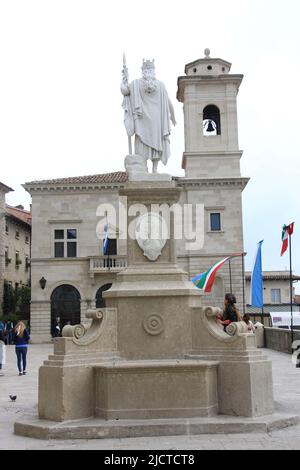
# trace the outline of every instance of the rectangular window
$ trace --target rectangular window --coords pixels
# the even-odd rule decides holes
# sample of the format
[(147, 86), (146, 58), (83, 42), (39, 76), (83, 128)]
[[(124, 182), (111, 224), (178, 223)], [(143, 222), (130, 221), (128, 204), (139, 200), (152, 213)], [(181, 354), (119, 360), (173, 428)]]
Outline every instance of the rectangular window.
[(29, 259), (29, 258), (27, 255), (25, 258), (25, 271), (28, 272), (30, 264)]
[(64, 257), (64, 242), (55, 242), (54, 246), (55, 250), (54, 256), (56, 257), (54, 258), (59, 258)]
[(75, 242), (67, 242), (67, 257), (76, 257), (77, 255), (77, 243)]
[(70, 239), (77, 239), (77, 230), (75, 229), (68, 229), (67, 232), (67, 238)]
[(219, 213), (210, 213), (210, 230), (213, 231), (221, 231), (221, 214)]
[(62, 258), (66, 257), (70, 258), (77, 257), (77, 229), (54, 229), (54, 254), (55, 258)]
[(15, 265), (16, 269), (19, 269), (19, 267), (22, 263), (21, 259), (20, 258), (19, 253), (20, 252), (16, 251)]
[(5, 250), (5, 265), (7, 266), (11, 263), (11, 259), (9, 258), (9, 254), (8, 247), (6, 247)]
[(15, 238), (19, 240), (19, 231), (16, 231)]
[(64, 230), (55, 230), (54, 232), (54, 236), (55, 240), (59, 240), (64, 239)]
[(9, 229), (8, 224), (5, 224), (5, 233), (8, 234), (9, 233)]
[(280, 304), (281, 302), (281, 289), (271, 289), (271, 302), (273, 303)]
[(29, 244), (29, 236), (27, 236), (29, 235), (25, 236), (25, 243), (28, 244)]

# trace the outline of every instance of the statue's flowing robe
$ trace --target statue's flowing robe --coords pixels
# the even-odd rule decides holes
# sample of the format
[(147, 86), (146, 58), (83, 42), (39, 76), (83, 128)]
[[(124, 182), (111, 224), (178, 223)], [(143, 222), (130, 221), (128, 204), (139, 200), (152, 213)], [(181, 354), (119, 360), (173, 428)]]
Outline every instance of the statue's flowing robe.
[(130, 94), (124, 97), (123, 107), (125, 112), (124, 123), (129, 136), (135, 134), (136, 138), (135, 146), (136, 153), (146, 158), (155, 159), (160, 159), (166, 166), (170, 153), (170, 143), (169, 139), (170, 131), (170, 111), (168, 94), (163, 83), (156, 80), (157, 89), (150, 93), (146, 93), (144, 89), (144, 83), (142, 79), (137, 79), (130, 83)]

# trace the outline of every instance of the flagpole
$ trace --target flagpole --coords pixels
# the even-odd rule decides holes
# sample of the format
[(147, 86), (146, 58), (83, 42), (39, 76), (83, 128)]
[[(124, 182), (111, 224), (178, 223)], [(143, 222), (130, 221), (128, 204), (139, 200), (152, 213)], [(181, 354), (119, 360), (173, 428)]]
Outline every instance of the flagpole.
[[(262, 294), (262, 307), (261, 320), (262, 320), (261, 322), (265, 327), (264, 322), (264, 296), (263, 289), (264, 291), (263, 286), (263, 267), (261, 262), (261, 272), (262, 276), (261, 274), (262, 282), (261, 288)], [(262, 243), (264, 241), (263, 239)]]
[(262, 273), (262, 307), (261, 318), (261, 322), (265, 327), (264, 320), (264, 304), (263, 289), (263, 270)]
[(231, 261), (229, 258), (229, 269), (230, 285), (230, 292), (232, 295), (232, 278), (231, 265)]
[(243, 315), (245, 315), (245, 271), (244, 258), (245, 254), (243, 251), (242, 258), (242, 282), (243, 300)]
[[(293, 322), (293, 289), (292, 270), (292, 258), (291, 239), (291, 235), (289, 232), (289, 248), (290, 268), (290, 297), (291, 317), (291, 344), (292, 346), (294, 341)], [(292, 350), (293, 352), (293, 347)]]

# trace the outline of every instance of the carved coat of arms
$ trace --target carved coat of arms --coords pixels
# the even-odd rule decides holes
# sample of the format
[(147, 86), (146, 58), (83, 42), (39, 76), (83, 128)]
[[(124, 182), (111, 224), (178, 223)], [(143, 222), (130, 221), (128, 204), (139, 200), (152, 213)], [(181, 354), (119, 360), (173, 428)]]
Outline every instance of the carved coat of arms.
[(151, 261), (156, 261), (159, 257), (167, 241), (168, 237), (168, 228), (166, 223), (162, 216), (161, 217), (158, 213), (152, 212), (141, 215), (138, 220), (136, 225), (135, 232), (136, 240), (139, 246), (143, 251), (145, 257), (146, 257)]

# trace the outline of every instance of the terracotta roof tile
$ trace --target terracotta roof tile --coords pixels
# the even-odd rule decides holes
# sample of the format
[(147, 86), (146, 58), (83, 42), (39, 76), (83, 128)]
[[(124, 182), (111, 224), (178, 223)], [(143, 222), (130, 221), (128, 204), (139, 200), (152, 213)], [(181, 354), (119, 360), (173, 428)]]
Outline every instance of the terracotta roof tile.
[(51, 184), (86, 184), (109, 183), (120, 183), (127, 182), (128, 178), (126, 172), (120, 172), (116, 172), (101, 174), (73, 177), (69, 177), (56, 179), (42, 180), (31, 181), (26, 183), (26, 185)]
[(31, 225), (31, 222), (32, 216), (30, 211), (23, 210), (12, 206), (6, 205), (6, 214), (15, 218), (29, 225)]

